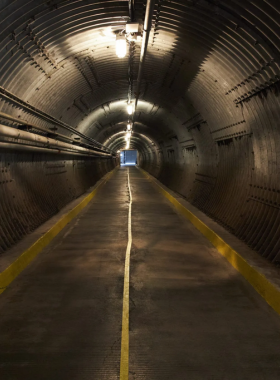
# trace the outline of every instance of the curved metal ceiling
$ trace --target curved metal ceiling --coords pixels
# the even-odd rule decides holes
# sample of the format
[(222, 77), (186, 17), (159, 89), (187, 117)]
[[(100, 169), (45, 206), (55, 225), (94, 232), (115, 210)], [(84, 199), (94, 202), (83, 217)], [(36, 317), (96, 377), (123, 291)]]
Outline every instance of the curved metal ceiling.
[[(179, 121), (180, 125), (198, 111), (189, 110), (191, 104), (201, 112), (200, 100), (206, 95), (214, 103), (215, 115), (208, 111), (207, 119), (216, 123), (217, 109), (228, 108), (232, 115), (236, 114), (235, 103), (247, 97), (277, 81), (279, 50), (279, 41), (277, 33), (277, 11), (275, 2), (251, 1), (159, 1), (154, 6), (153, 21), (140, 96), (141, 99), (163, 109), (167, 114), (171, 112)], [(1, 17), (1, 68), (0, 75), (2, 86), (32, 105), (77, 128), (85, 117), (90, 114), (99, 106), (108, 105), (117, 99), (126, 100), (128, 91), (128, 55), (123, 59), (118, 59), (115, 54), (115, 43), (114, 30), (123, 29), (129, 18), (128, 1), (18, 1), (2, 2)], [(139, 61), (140, 43), (135, 43), (133, 55), (133, 68), (132, 77), (136, 80)], [(135, 19), (143, 24), (145, 1), (135, 1)], [(1, 99), (3, 111), (23, 117), (24, 111), (11, 109), (11, 105)], [(29, 120), (41, 125), (43, 121), (30, 115), (24, 115)], [(139, 110), (134, 117), (136, 121), (143, 113)]]

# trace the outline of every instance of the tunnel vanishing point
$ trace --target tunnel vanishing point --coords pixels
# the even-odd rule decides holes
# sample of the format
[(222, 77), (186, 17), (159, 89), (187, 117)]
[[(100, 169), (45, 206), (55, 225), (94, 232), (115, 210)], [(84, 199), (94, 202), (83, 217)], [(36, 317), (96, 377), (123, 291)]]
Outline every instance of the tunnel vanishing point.
[[(116, 379), (127, 380), (272, 380), (280, 379), (280, 6), (279, 0), (49, 0), (0, 0), (0, 294), (0, 377), (4, 380), (111, 380)], [(137, 151), (137, 166), (122, 165), (121, 156), (132, 150)]]

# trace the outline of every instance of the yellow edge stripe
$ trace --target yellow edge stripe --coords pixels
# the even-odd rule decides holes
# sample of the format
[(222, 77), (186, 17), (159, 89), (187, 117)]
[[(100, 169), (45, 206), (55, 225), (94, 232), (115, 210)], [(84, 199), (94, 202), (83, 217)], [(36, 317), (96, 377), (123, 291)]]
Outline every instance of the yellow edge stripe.
[(82, 209), (88, 205), (88, 204), (96, 194), (99, 189), (106, 183), (113, 174), (115, 169), (107, 174), (99, 185), (87, 196), (75, 207), (71, 210), (65, 215), (47, 232), (30, 247), (25, 251), (7, 268), (0, 274), (0, 294), (4, 291), (9, 284), (26, 268), (29, 264), (54, 238)]
[(243, 276), (255, 289), (277, 313), (280, 314), (280, 290), (277, 286), (273, 284), (262, 274), (258, 270), (252, 266), (237, 252), (218, 235), (206, 225), (190, 211), (185, 207), (175, 198), (163, 188), (146, 172), (143, 169), (139, 168), (147, 178), (149, 178), (162, 194), (175, 206), (178, 211), (191, 221), (191, 222), (217, 249), (230, 263), (233, 267), (239, 271)]
[(124, 279), (123, 302), (122, 325), (121, 349), (120, 372), (120, 380), (129, 380), (129, 287), (130, 265), (130, 257), (132, 242), (131, 218), (132, 202), (132, 196), (130, 184), (129, 173), (129, 168), (128, 170), (128, 184), (130, 203), (129, 201), (128, 224), (128, 242), (126, 251), (125, 264)]

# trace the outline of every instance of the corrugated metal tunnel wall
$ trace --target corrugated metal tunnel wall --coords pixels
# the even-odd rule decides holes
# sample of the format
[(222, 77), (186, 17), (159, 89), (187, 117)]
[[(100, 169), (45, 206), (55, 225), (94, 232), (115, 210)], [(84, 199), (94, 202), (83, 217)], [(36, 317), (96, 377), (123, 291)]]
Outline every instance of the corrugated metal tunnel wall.
[[(276, 0), (242, 0), (182, 0), (174, 1), (156, 0), (138, 107), (135, 114), (131, 148), (138, 150), (141, 166), (220, 223), (262, 255), (275, 263), (280, 261), (279, 220), (280, 216), (279, 151), (280, 29), (280, 3)], [(62, 0), (4, 1), (0, 2), (1, 33), (0, 52), (0, 111), (38, 127), (76, 139), (74, 129), (114, 151), (124, 148), (124, 131), (127, 121), (126, 106), (129, 84), (133, 96), (137, 75), (141, 43), (131, 43), (128, 55), (123, 59), (116, 58), (114, 30), (122, 30), (129, 19), (128, 1), (68, 1)], [(95, 182), (103, 174), (115, 166), (117, 158), (68, 158), (40, 153), (12, 153), (1, 149), (0, 198), (0, 251), (5, 249)], [(143, 24), (146, 1), (135, 0), (135, 19)], [(22, 124), (2, 118), (1, 123), (18, 129)]]
[(82, 194), (108, 171), (114, 168), (114, 162), (110, 159), (97, 160), (76, 158), (69, 159), (69, 157), (61, 155), (59, 159), (53, 155), (47, 154), (17, 153), (19, 154), (7, 153), (0, 153), (0, 184), (1, 188), (0, 217), (0, 253), (6, 250), (28, 233), (32, 231), (42, 223), (60, 210), (65, 205)]

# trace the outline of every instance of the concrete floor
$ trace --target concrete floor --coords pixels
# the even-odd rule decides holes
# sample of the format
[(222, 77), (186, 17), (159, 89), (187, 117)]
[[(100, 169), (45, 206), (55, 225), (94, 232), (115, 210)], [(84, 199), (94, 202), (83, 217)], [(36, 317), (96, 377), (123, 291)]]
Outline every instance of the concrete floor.
[(33, 379), (64, 380), (113, 380), (119, 377), (123, 276), (125, 254), (127, 242), (127, 221), (128, 203), (127, 170), (129, 170), (133, 197), (132, 212), (132, 224), (133, 242), (131, 258), (130, 317), (130, 379), (160, 380), (186, 380), (205, 379), (209, 380), (280, 379), (280, 318), (192, 225), (176, 213), (168, 202), (153, 187), (140, 171), (133, 167), (119, 169), (85, 210), (71, 223), (55, 239), (8, 288), (0, 297), (0, 379), (11, 380)]

